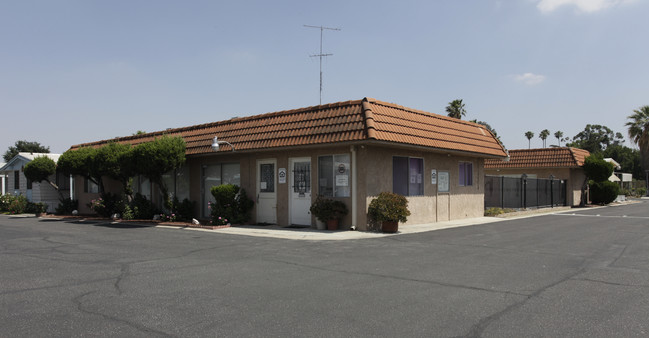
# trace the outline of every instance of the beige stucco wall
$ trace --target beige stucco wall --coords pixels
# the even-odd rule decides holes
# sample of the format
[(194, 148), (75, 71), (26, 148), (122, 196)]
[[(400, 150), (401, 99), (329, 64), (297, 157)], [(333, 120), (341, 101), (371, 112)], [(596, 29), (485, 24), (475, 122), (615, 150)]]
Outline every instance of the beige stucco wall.
[[(424, 196), (408, 196), (410, 215), (405, 225), (431, 223), (465, 218), (480, 217), (484, 212), (483, 178), (484, 172), (482, 159), (445, 153), (438, 153), (410, 150), (403, 148), (389, 148), (369, 145), (364, 147), (358, 147), (359, 158), (358, 162), (359, 172), (359, 194), (363, 196), (360, 208), (363, 212), (359, 213), (359, 228), (364, 229), (369, 227), (367, 217), (367, 209), (372, 199), (382, 191), (392, 191), (392, 160), (394, 156), (412, 157), (423, 158), (423, 167)], [(460, 161), (473, 163), (473, 186), (459, 186), (459, 165)], [(438, 174), (442, 171), (449, 172), (450, 178), (449, 192), (438, 192), (438, 185), (431, 183), (431, 169), (436, 169)]]
[[(311, 159), (311, 172), (312, 202), (316, 199), (318, 192), (318, 156), (348, 154), (351, 162), (350, 185), (350, 197), (334, 198), (343, 201), (348, 207), (350, 213), (341, 220), (340, 229), (347, 229), (353, 225), (360, 230), (368, 230), (367, 208), (372, 198), (382, 191), (392, 191), (392, 174), (393, 156), (416, 157), (423, 159), (423, 167), (424, 196), (408, 196), (411, 215), (405, 225), (429, 223), (482, 216), (484, 201), (484, 178), (483, 160), (475, 157), (405, 148), (391, 147), (374, 144), (350, 145), (287, 149), (281, 150), (250, 153), (242, 152), (228, 152), (188, 157), (186, 164), (189, 169), (189, 198), (196, 202), (195, 216), (200, 216), (204, 201), (202, 189), (203, 167), (212, 164), (239, 163), (241, 187), (245, 189), (249, 197), (257, 202), (257, 161), (271, 159), (276, 161), (276, 175), (279, 168), (290, 170), (289, 159), (306, 157)], [(289, 202), (291, 183), (288, 177), (286, 183), (280, 184), (276, 178), (277, 208), (277, 224), (281, 226), (289, 226)], [(77, 176), (75, 183), (75, 196), (79, 201), (79, 210), (82, 214), (91, 212), (86, 205), (99, 194), (83, 193), (84, 179)], [(438, 185), (431, 183), (431, 169), (450, 172), (450, 192), (438, 192)], [(459, 161), (473, 162), (473, 186), (459, 186)], [(105, 186), (107, 191), (117, 193), (121, 188), (118, 182), (106, 179)], [(252, 211), (251, 223), (256, 224), (257, 206), (256, 202)], [(353, 203), (354, 195), (357, 203), (356, 216), (354, 220)], [(316, 220), (312, 215), (311, 225), (315, 228)], [(159, 197), (154, 193), (153, 200)], [(356, 178), (356, 186), (352, 183)]]
[[(251, 213), (252, 217), (251, 223), (256, 223), (257, 207), (257, 160), (276, 160), (275, 172), (281, 167), (290, 170), (288, 161), (292, 158), (311, 158), (311, 181), (312, 201), (316, 200), (318, 185), (318, 156), (345, 154), (351, 155), (350, 146), (339, 146), (331, 147), (298, 149), (252, 153), (232, 153), (195, 157), (188, 159), (187, 163), (190, 167), (190, 195), (192, 200), (197, 201), (198, 205), (204, 202), (201, 194), (202, 178), (202, 167), (209, 164), (240, 163), (241, 187), (245, 189), (248, 195), (255, 203)], [(276, 177), (277, 209), (276, 213), (278, 226), (289, 226), (289, 202), (290, 190), (292, 186), (287, 176), (287, 182), (280, 184)], [(340, 222), (340, 228), (347, 229), (353, 225), (351, 208), (352, 204), (351, 197), (333, 198), (342, 201), (348, 206), (349, 212)], [(312, 215), (311, 225), (315, 227), (315, 219)], [(197, 206), (196, 215), (200, 215), (200, 206)], [(353, 176), (354, 168), (351, 168)]]
[(533, 174), (537, 176), (537, 178), (549, 178), (552, 174), (555, 179), (559, 179), (568, 181), (567, 182), (566, 190), (567, 206), (574, 206), (579, 205), (581, 198), (581, 189), (584, 182), (585, 176), (583, 169), (579, 168), (515, 168), (513, 169), (490, 169), (485, 171), (487, 175), (495, 176), (512, 175)]

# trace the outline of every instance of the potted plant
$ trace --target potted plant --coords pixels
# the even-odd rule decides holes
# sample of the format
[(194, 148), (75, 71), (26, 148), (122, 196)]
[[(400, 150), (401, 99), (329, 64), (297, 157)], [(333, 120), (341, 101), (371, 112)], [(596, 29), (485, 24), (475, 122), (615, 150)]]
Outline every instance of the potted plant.
[(404, 196), (389, 192), (381, 192), (378, 196), (371, 201), (368, 210), (368, 215), (370, 219), (381, 223), (382, 232), (389, 232), (393, 233), (398, 231), (398, 222), (407, 222), (407, 216), (410, 216), (410, 212), (408, 209), (408, 201)]
[(347, 206), (343, 202), (331, 199), (321, 198), (323, 197), (318, 196), (311, 206), (310, 211), (316, 218), (318, 220), (327, 224), (327, 230), (337, 230), (340, 218), (344, 217), (348, 212)]
[(38, 203), (34, 203), (33, 206), (34, 212), (36, 217), (40, 217), (44, 214), (46, 214), (47, 208), (48, 207), (47, 204), (40, 202)]

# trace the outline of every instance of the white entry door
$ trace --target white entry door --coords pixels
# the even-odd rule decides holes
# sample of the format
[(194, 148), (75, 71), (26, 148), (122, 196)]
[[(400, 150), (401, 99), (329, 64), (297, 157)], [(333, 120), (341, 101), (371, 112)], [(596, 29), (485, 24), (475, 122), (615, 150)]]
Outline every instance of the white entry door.
[(311, 165), (310, 158), (293, 158), (289, 160), (290, 171), (289, 176), (289, 206), (290, 224), (295, 225), (300, 225), (311, 226), (311, 215), (309, 209), (311, 205)]
[(257, 223), (277, 224), (277, 208), (276, 165), (276, 159), (269, 159), (267, 160), (257, 160)]

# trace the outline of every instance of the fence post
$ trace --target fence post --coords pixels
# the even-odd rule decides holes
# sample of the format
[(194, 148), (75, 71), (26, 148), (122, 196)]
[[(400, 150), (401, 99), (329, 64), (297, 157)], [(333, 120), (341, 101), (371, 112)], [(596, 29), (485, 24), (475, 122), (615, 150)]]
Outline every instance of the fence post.
[(522, 182), (522, 193), (523, 205), (523, 209), (526, 209), (526, 192), (527, 194), (526, 188), (527, 182), (526, 180), (527, 176), (526, 174), (522, 174), (521, 178)]
[(504, 177), (499, 177), (501, 188), (500, 190), (501, 194), (501, 208), (504, 209)]
[(551, 208), (555, 207), (554, 206), (553, 185), (554, 175), (551, 174), (550, 177), (550, 184), (551, 202)]

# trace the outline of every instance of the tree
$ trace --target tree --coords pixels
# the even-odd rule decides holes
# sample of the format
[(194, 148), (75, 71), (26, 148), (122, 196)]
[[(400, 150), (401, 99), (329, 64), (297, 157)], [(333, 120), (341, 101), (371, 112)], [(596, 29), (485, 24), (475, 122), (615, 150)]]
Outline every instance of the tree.
[(469, 121), (475, 123), (485, 126), (484, 127), (488, 129), (499, 141), (500, 139), (495, 129), (491, 127), (491, 125), (486, 122), (482, 121), (479, 121), (476, 119)]
[(639, 147), (643, 170), (649, 170), (649, 106), (643, 106), (633, 112), (635, 113), (627, 117), (630, 121), (626, 123), (628, 130), (628, 134), (632, 141)]
[(76, 149), (72, 149), (68, 150), (61, 155), (57, 163), (58, 168), (66, 175), (76, 175), (81, 176), (97, 184), (100, 193), (103, 193), (103, 186), (102, 175), (96, 171), (97, 166), (94, 161), (98, 151), (97, 148), (87, 147)]
[(125, 193), (129, 196), (132, 194), (129, 184), (131, 177), (135, 176), (134, 169), (130, 162), (132, 159), (130, 156), (131, 146), (114, 142), (111, 142), (106, 145), (97, 149), (95, 156), (92, 162), (91, 172), (95, 174), (92, 176), (101, 177), (106, 176), (118, 180), (122, 185)]
[[(586, 157), (583, 167), (586, 177), (590, 180), (591, 192), (591, 198), (594, 203), (600, 203), (607, 204), (615, 200), (619, 191), (619, 187), (616, 183), (608, 181), (614, 170), (614, 165), (604, 160), (601, 154), (597, 153)], [(583, 202), (584, 191), (582, 189), (582, 204)]]
[(464, 116), (466, 115), (465, 105), (462, 101), (462, 99), (457, 99), (452, 101), (451, 101), (447, 107), (446, 108), (446, 113), (447, 111), (449, 117), (460, 119)]
[(641, 162), (641, 156), (639, 150), (620, 145), (613, 145), (606, 148), (602, 153), (603, 157), (612, 158), (620, 164), (621, 170), (622, 172), (631, 173), (635, 179), (645, 180), (645, 174), (642, 169)]
[(558, 142), (558, 145), (560, 148), (562, 139), (563, 135), (563, 132), (561, 131), (556, 131), (554, 134), (555, 138), (557, 138)]
[(64, 198), (57, 184), (50, 180), (50, 176), (55, 175), (56, 173), (56, 164), (51, 158), (44, 156), (40, 156), (31, 161), (25, 165), (24, 170), (24, 174), (26, 178), (34, 182), (40, 183), (44, 181), (48, 182), (57, 192), (61, 200), (65, 199)]
[(8, 162), (20, 152), (39, 153), (50, 153), (49, 147), (45, 147), (41, 145), (37, 142), (32, 142), (21, 140), (20, 141), (16, 141), (14, 146), (10, 146), (3, 156), (4, 161)]
[(614, 169), (614, 165), (610, 162), (606, 162), (601, 154), (593, 154), (585, 158), (583, 167), (585, 175), (591, 180), (598, 182), (605, 181), (613, 174)]
[(588, 124), (583, 131), (577, 134), (570, 143), (566, 144), (567, 146), (579, 148), (587, 150), (591, 153), (601, 152), (608, 147), (614, 145), (620, 145), (624, 142), (624, 138), (622, 134), (613, 132), (612, 130), (605, 126)]
[(532, 148), (531, 147), (531, 140), (534, 136), (534, 133), (531, 131), (527, 131), (525, 134), (525, 136), (528, 140), (528, 149)]
[(165, 203), (168, 203), (168, 190), (162, 179), (163, 174), (179, 168), (185, 163), (185, 155), (186, 145), (184, 140), (180, 137), (172, 137), (164, 136), (153, 141), (140, 144), (134, 147), (131, 154), (134, 157), (132, 163), (135, 163), (134, 172), (142, 175), (148, 178), (160, 188), (165, 199)]
[(550, 135), (550, 131), (546, 129), (545, 129), (541, 131), (539, 135), (539, 138), (541, 138), (543, 142), (543, 146), (545, 149), (546, 145), (546, 140), (549, 135)]

